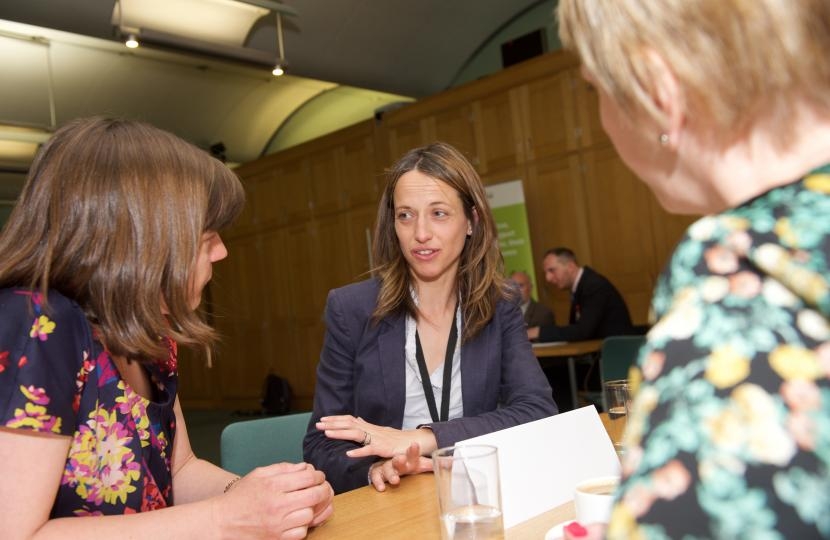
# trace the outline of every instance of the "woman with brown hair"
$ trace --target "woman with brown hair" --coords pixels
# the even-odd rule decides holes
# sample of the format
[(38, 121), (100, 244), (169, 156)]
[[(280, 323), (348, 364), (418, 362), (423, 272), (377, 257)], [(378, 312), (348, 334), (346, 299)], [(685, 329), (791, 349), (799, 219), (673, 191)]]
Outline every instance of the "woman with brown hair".
[(125, 535), (158, 538), (300, 538), (331, 514), (332, 491), (321, 472), (306, 464), (281, 464), (256, 470), (242, 479), (193, 456), (177, 394), (177, 343), (203, 348), (207, 353), (215, 335), (196, 312), (213, 263), (228, 255), (218, 232), (232, 222), (244, 205), (244, 191), (232, 171), (199, 149), (158, 128), (135, 122), (92, 118), (73, 122), (58, 130), (37, 156), (19, 199), (0, 237), (0, 478), (0, 517), (4, 538), (115, 537)]
[[(622, 159), (647, 184), (663, 207), (672, 212), (705, 215), (688, 229), (658, 280), (651, 308), (656, 318), (631, 379), (640, 383), (626, 427), (623, 477), (606, 533), (613, 538), (830, 538), (830, 54), (830, 3), (826, 0), (559, 0), (561, 41), (581, 57), (583, 77), (597, 88), (602, 123)], [(603, 534), (594, 526), (573, 535), (584, 538)]]
[(305, 458), (326, 473), (338, 493), (371, 483), (381, 492), (387, 483), (398, 484), (401, 475), (431, 470), (430, 452), (464, 439), (545, 417), (557, 413), (550, 389), (528, 342), (522, 316), (513, 292), (503, 276), (495, 225), (480, 178), (464, 156), (447, 144), (437, 143), (410, 151), (392, 167), (379, 205), (373, 248), (376, 278), (330, 291), (326, 311), (327, 331), (318, 367), (313, 416), (304, 443)]

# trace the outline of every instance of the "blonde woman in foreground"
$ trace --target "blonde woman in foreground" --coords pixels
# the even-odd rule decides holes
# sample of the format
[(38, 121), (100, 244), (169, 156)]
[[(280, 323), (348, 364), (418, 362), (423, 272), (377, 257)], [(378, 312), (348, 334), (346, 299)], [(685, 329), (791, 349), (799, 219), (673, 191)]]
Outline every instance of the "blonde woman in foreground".
[[(603, 126), (623, 159), (670, 212), (706, 215), (688, 229), (658, 281), (652, 306), (657, 319), (639, 359), (639, 389), (628, 425), (622, 483), (606, 534), (613, 538), (830, 538), (830, 188), (830, 3), (825, 0), (692, 0), (561, 0), (558, 11), (562, 42), (580, 56), (584, 78), (597, 89)], [(572, 536), (585, 538), (602, 534), (594, 525)]]

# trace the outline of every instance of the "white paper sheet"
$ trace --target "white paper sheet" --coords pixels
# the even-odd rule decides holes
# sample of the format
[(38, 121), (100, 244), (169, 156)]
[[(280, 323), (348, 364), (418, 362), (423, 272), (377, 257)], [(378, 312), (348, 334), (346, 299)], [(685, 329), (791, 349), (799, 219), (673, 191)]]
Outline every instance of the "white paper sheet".
[(594, 477), (620, 474), (620, 464), (612, 444), (595, 408), (590, 405), (582, 408), (514, 427), (458, 442), (457, 445), (476, 444), (488, 444), (498, 447), (502, 497), (504, 527), (509, 528), (573, 499), (575, 485), (582, 480)]

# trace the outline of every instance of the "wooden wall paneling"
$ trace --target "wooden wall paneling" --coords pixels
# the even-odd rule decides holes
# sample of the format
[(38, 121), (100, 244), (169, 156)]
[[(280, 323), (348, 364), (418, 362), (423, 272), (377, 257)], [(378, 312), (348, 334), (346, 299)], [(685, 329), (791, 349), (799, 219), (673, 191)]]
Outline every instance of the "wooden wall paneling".
[(292, 386), (295, 396), (295, 407), (301, 410), (309, 406), (313, 392), (313, 371), (319, 351), (319, 327), (322, 314), (320, 307), (315, 299), (319, 296), (316, 272), (314, 266), (317, 262), (314, 255), (313, 226), (311, 222), (289, 226), (285, 230), (285, 252), (281, 265), (287, 277), (287, 288), (283, 302), (287, 302), (291, 313), (290, 344), (277, 344), (277, 354), (283, 356), (288, 367), (284, 375)]
[(428, 136), (424, 131), (422, 124), (422, 119), (419, 118), (405, 122), (384, 126), (388, 134), (387, 138), (389, 151), (390, 161), (385, 167), (390, 166), (407, 152), (412, 149), (422, 146), (427, 142)]
[(228, 238), (233, 237), (251, 230), (256, 225), (255, 206), (254, 202), (257, 198), (257, 187), (259, 182), (256, 177), (239, 177), (245, 192), (246, 201), (241, 214), (228, 230), (224, 231), (223, 238)]
[(379, 195), (378, 185), (382, 172), (382, 168), (376, 165), (375, 139), (373, 132), (370, 131), (344, 143), (338, 148), (337, 157), (337, 164), (342, 180), (342, 187), (345, 192), (347, 207), (352, 208), (375, 202)]
[(594, 267), (612, 281), (624, 296), (635, 324), (642, 324), (646, 322), (656, 271), (651, 200), (651, 194), (647, 189), (624, 164), (610, 145), (582, 152), (582, 157), (589, 224), (589, 234), (591, 246), (591, 256), (583, 261)]
[(252, 179), (255, 187), (254, 196), (251, 201), (254, 218), (254, 227), (260, 229), (264, 226), (275, 226), (288, 221), (281, 200), (284, 195), (281, 185), (281, 181), (278, 177), (279, 170), (272, 169)]
[(217, 378), (222, 381), (218, 391), (225, 407), (232, 409), (257, 407), (264, 369), (262, 361), (270, 355), (270, 341), (263, 338), (266, 320), (266, 306), (262, 302), (263, 264), (262, 239), (256, 236), (250, 236), (227, 242), (229, 257), (214, 265), (214, 275), (211, 286), (214, 325), (220, 334), (221, 341), (217, 348), (214, 363)]
[(579, 156), (570, 154), (544, 160), (539, 160), (527, 166), (527, 178), (525, 182), (526, 202), (540, 301), (550, 306), (554, 311), (557, 322), (568, 322), (570, 299), (568, 292), (559, 291), (545, 283), (542, 265), (544, 253), (551, 248), (561, 246), (571, 247), (580, 258), (590, 257), (591, 252), (588, 231), (588, 220), (584, 186), (581, 178)]
[(377, 212), (377, 202), (357, 208), (351, 209), (346, 216), (349, 241), (350, 273), (350, 281), (366, 280), (369, 276), (371, 242), (374, 235), (374, 228)]
[(324, 215), (339, 211), (344, 208), (346, 204), (341, 177), (342, 173), (338, 166), (337, 154), (339, 154), (339, 148), (325, 148), (311, 154), (307, 158), (311, 199), (310, 204), (313, 215)]
[(661, 207), (656, 198), (652, 194), (651, 199), (651, 213), (655, 244), (654, 248), (656, 268), (658, 276), (668, 262), (677, 244), (691, 225), (702, 216), (695, 215), (681, 215), (671, 214)]
[(570, 77), (573, 82), (579, 126), (578, 131), (582, 147), (610, 144), (610, 141), (602, 126), (597, 89), (582, 78), (577, 67), (570, 70)]
[(516, 93), (519, 100), (523, 128), (522, 133), (525, 139), (527, 161), (555, 156), (578, 148), (579, 135), (577, 120), (576, 102), (573, 89), (573, 82), (570, 70), (535, 80), (517, 88)]
[(275, 205), (279, 213), (279, 224), (294, 223), (301, 223), (311, 219), (311, 173), (309, 167), (309, 160), (305, 156), (287, 160), (278, 164), (273, 172), (274, 182), (270, 184), (271, 190), (267, 201), (263, 201), (260, 205)]
[(495, 93), (472, 102), (472, 109), (477, 143), (479, 163), (479, 171), (484, 174), (514, 167), (523, 163), (525, 159), (523, 129), (520, 119), (518, 97), (510, 90)]
[(458, 107), (441, 111), (429, 117), (428, 121), (432, 123), (434, 133), (432, 140), (445, 142), (453, 146), (465, 155), (474, 166), (479, 167), (480, 163), (474, 125), (472, 108), (466, 104)]
[(293, 389), (296, 378), (296, 361), (298, 344), (295, 334), (295, 319), (289, 299), (291, 290), (295, 283), (293, 274), (295, 261), (290, 252), (293, 247), (288, 241), (288, 234), (284, 228), (266, 231), (262, 236), (262, 258), (265, 262), (262, 282), (258, 298), (262, 302), (265, 319), (261, 339), (269, 343), (268, 354), (262, 361), (263, 373), (257, 375), (259, 379), (252, 379), (252, 385), (257, 383), (261, 386), (263, 376), (272, 373), (287, 378)]

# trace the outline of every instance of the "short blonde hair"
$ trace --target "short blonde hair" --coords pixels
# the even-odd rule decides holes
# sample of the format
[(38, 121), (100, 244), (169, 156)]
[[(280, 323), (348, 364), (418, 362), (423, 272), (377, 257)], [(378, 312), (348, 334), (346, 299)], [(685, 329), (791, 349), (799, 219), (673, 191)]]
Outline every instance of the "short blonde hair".
[(749, 126), (762, 108), (772, 108), (783, 120), (791, 114), (790, 97), (803, 96), (823, 107), (830, 108), (830, 1), (820, 0), (560, 0), (558, 11), (560, 37), (565, 47), (574, 50), (597, 83), (630, 117), (645, 113), (663, 126), (666, 120), (650, 99), (653, 81), (647, 54), (650, 49), (662, 56), (683, 85), (687, 111), (727, 137), (736, 135)]

